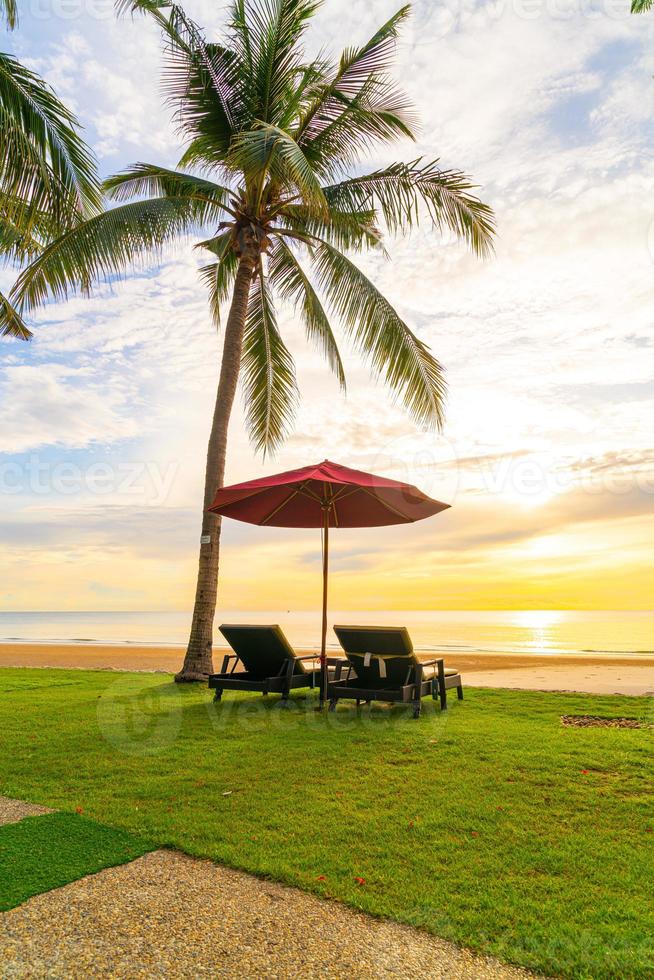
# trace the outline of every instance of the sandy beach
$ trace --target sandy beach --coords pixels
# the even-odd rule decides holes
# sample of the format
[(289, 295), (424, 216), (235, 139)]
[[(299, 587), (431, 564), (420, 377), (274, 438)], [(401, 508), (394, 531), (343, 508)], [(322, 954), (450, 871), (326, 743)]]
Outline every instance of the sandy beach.
[[(557, 691), (574, 691), (603, 694), (654, 695), (654, 658), (639, 658), (518, 655), (508, 654), (462, 654), (445, 658), (447, 665), (457, 667), (464, 676), (465, 682), (473, 686)], [(181, 647), (125, 645), (0, 643), (0, 667), (69, 668), (173, 672), (179, 668), (183, 654)], [(214, 662), (216, 669), (220, 667), (222, 648), (214, 651)]]

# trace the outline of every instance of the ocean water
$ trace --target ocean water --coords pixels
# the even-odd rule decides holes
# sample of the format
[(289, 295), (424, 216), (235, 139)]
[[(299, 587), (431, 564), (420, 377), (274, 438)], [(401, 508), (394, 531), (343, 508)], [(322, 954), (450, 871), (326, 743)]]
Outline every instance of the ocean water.
[[(654, 657), (654, 611), (633, 612), (611, 611), (576, 612), (564, 611), (330, 611), (328, 642), (332, 649), (338, 645), (330, 625), (336, 623), (367, 625), (406, 625), (416, 648), (423, 651), (541, 654), (621, 655)], [(0, 642), (31, 642), (93, 644), (183, 645), (187, 639), (190, 617), (187, 612), (0, 612)], [(295, 647), (312, 649), (319, 647), (320, 611), (262, 612), (219, 610), (215, 622), (279, 623)], [(216, 629), (215, 645), (221, 646), (222, 638)]]

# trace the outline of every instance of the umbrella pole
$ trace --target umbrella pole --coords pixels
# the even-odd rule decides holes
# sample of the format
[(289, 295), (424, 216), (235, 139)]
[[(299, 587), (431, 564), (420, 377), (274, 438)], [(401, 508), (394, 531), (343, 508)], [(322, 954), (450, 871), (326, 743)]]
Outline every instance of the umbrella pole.
[(324, 534), (323, 545), (323, 579), (322, 612), (321, 648), (320, 661), (321, 675), (320, 698), (320, 707), (323, 708), (327, 695), (327, 674), (326, 651), (327, 621), (328, 579), (328, 556), (329, 534), (329, 509), (324, 507), (323, 514), (323, 530)]

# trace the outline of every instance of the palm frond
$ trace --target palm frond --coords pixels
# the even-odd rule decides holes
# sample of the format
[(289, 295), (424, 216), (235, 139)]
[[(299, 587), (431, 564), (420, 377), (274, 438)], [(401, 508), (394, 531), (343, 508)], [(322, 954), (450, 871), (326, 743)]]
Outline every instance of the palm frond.
[(229, 179), (233, 176), (225, 170), (225, 158), (231, 139), (231, 132), (219, 133), (206, 132), (201, 135), (193, 136), (188, 143), (178, 163), (178, 167), (182, 170), (189, 168), (208, 174), (219, 171)]
[(304, 204), (287, 203), (280, 207), (279, 216), (287, 229), (305, 234), (309, 240), (313, 236), (324, 238), (341, 250), (361, 251), (365, 248), (372, 249), (383, 248), (381, 234), (375, 223), (375, 210), (368, 208), (339, 209), (335, 206), (330, 206), (328, 211), (317, 210)]
[(229, 26), (231, 34), (231, 45), (243, 65), (246, 72), (251, 78), (254, 68), (254, 54), (248, 22), (247, 10), (248, 6), (246, 0), (233, 0), (229, 16)]
[(230, 188), (201, 177), (146, 163), (137, 163), (127, 170), (106, 179), (102, 187), (109, 198), (122, 202), (139, 197), (186, 197), (211, 201), (222, 206), (232, 192)]
[(654, 5), (654, 0), (632, 0), (631, 9), (631, 13), (642, 13), (651, 10)]
[[(58, 224), (55, 218), (47, 211), (40, 210), (34, 201), (26, 201), (11, 194), (4, 193), (0, 187), (0, 222), (5, 225), (5, 240), (21, 238), (27, 246), (24, 257), (28, 257), (39, 248), (58, 234)], [(21, 255), (16, 255), (17, 260), (22, 261)], [(0, 245), (0, 254), (3, 249)]]
[(311, 236), (302, 232), (299, 230), (291, 230), (287, 228), (277, 227), (274, 230), (274, 235), (279, 237), (286, 238), (305, 246), (311, 253), (315, 241), (317, 240), (316, 236)]
[(379, 30), (363, 48), (345, 50), (338, 67), (332, 70), (324, 84), (314, 86), (319, 94), (309, 104), (299, 122), (296, 135), (308, 158), (324, 178), (333, 175), (360, 159), (362, 151), (370, 149), (378, 142), (388, 142), (402, 136), (413, 139), (416, 118), (410, 101), (392, 80), (387, 71), (400, 25), (407, 16), (409, 8), (405, 6)]
[(115, 12), (118, 17), (129, 14), (133, 15), (137, 13), (149, 14), (153, 16), (164, 16), (163, 11), (168, 10), (173, 7), (173, 3), (168, 0), (115, 0), (114, 7)]
[(6, 296), (0, 291), (0, 337), (4, 336), (8, 336), (23, 340), (28, 340), (32, 337), (32, 333), (28, 328), (21, 316)]
[(242, 381), (248, 432), (256, 450), (274, 453), (283, 440), (294, 418), (298, 396), (295, 369), (292, 357), (284, 343), (277, 327), (274, 306), (265, 272), (260, 257), (258, 275), (250, 294), (245, 329), (242, 358)]
[(300, 309), (308, 338), (318, 347), (327, 360), (331, 369), (338, 379), (341, 389), (345, 391), (346, 385), (345, 373), (339, 349), (328, 318), (310, 281), (293, 252), (283, 240), (277, 239), (271, 251), (269, 272), (271, 285), (284, 299)]
[(308, 63), (299, 67), (291, 86), (285, 95), (282, 114), (278, 122), (281, 128), (291, 132), (296, 136), (298, 122), (303, 116), (307, 107), (314, 98), (317, 90), (324, 86), (327, 73), (330, 69), (329, 64), (321, 54)]
[(319, 288), (332, 308), (340, 318), (360, 353), (369, 360), (374, 374), (382, 376), (385, 382), (401, 399), (406, 408), (417, 422), (430, 428), (442, 428), (444, 417), (445, 382), (442, 367), (422, 341), (415, 336), (386, 299), (369, 280), (352, 262), (325, 241), (316, 246), (314, 267)]
[(344, 210), (360, 208), (379, 208), (390, 231), (406, 231), (420, 221), (419, 204), (425, 205), (432, 221), (439, 230), (448, 229), (467, 242), (476, 254), (483, 256), (491, 253), (495, 226), (493, 210), (469, 192), (475, 188), (466, 174), (455, 170), (440, 170), (437, 161), (425, 163), (420, 158), (407, 164), (399, 163), (363, 176), (351, 178), (323, 189), (329, 206)]
[(332, 177), (360, 159), (362, 151), (369, 150), (378, 142), (386, 143), (403, 136), (413, 139), (416, 117), (410, 101), (390, 77), (389, 70), (399, 29), (411, 10), (408, 5), (403, 7), (381, 27), (363, 48), (349, 48), (343, 54), (338, 66), (326, 71), (324, 82), (313, 85), (317, 94), (309, 101), (300, 117), (295, 135), (315, 169), (324, 178)]
[(309, 105), (299, 122), (297, 133), (298, 142), (303, 143), (314, 140), (339, 118), (347, 107), (358, 97), (371, 78), (383, 77), (389, 68), (400, 26), (410, 14), (410, 4), (401, 8), (360, 48), (349, 48), (343, 52), (340, 63)]
[(311, 142), (302, 144), (308, 159), (324, 179), (332, 178), (360, 160), (362, 153), (370, 151), (379, 143), (390, 143), (403, 136), (414, 140), (414, 118), (410, 103), (405, 95), (390, 81), (371, 78), (354, 100), (341, 95), (341, 112)]
[(180, 131), (188, 138), (204, 137), (214, 154), (218, 146), (218, 157), (226, 151), (232, 135), (249, 116), (245, 110), (249, 100), (245, 76), (236, 54), (223, 45), (207, 42), (202, 31), (178, 4), (164, 0), (117, 0), (116, 7), (119, 14), (140, 12), (151, 15), (162, 29), (167, 45), (167, 55), (164, 73), (164, 90), (173, 109)]
[(164, 73), (164, 88), (168, 102), (173, 109), (180, 133), (188, 139), (205, 136), (211, 139), (225, 153), (233, 134), (247, 122), (251, 115), (247, 108), (249, 99), (243, 74), (233, 52), (221, 45), (208, 43), (198, 33), (187, 47), (169, 46)]
[(278, 125), (284, 112), (289, 91), (293, 91), (298, 75), (302, 69), (302, 50), (299, 43), (308, 23), (320, 4), (318, 0), (251, 0), (245, 5), (239, 5), (238, 14), (233, 20), (233, 29), (239, 32), (241, 42), (250, 58), (250, 83), (257, 95), (252, 112), (265, 123)]
[(186, 198), (170, 197), (140, 201), (120, 206), (92, 218), (79, 227), (74, 228), (46, 247), (30, 266), (22, 272), (11, 294), (21, 309), (29, 309), (45, 301), (48, 296), (63, 300), (75, 289), (88, 289), (89, 283), (109, 277), (123, 278), (126, 270), (146, 256), (159, 253), (163, 245), (182, 235), (197, 231), (208, 219), (216, 220), (220, 213), (218, 206)]
[(227, 302), (233, 288), (238, 268), (238, 258), (233, 248), (231, 231), (226, 231), (209, 241), (198, 243), (197, 247), (207, 248), (218, 256), (218, 261), (208, 264), (200, 269), (200, 278), (208, 289), (211, 315), (217, 328), (221, 323), (220, 309), (222, 304)]
[(324, 197), (320, 183), (309, 162), (293, 137), (279, 127), (273, 126), (261, 120), (257, 120), (254, 128), (237, 134), (232, 142), (226, 163), (234, 171), (249, 174), (263, 182), (267, 173), (277, 183), (285, 187), (295, 187), (307, 201), (319, 207), (324, 205)]
[(189, 20), (183, 8), (170, 0), (115, 0), (114, 7), (117, 16), (120, 17), (128, 14), (133, 16), (138, 13), (152, 17), (162, 30), (169, 43), (182, 47), (188, 46)]
[(12, 30), (16, 27), (18, 18), (17, 9), (15, 0), (3, 0), (0, 3), (0, 19), (4, 20), (8, 28)]
[(3, 193), (52, 215), (62, 229), (80, 215), (97, 213), (101, 205), (101, 196), (93, 157), (77, 133), (75, 119), (41, 78), (10, 55), (0, 53), (0, 126), (2, 133), (0, 144), (0, 187)]
[(28, 229), (20, 227), (8, 217), (3, 215), (2, 197), (0, 195), (0, 263), (14, 263), (28, 260), (38, 254), (42, 246), (42, 242)]

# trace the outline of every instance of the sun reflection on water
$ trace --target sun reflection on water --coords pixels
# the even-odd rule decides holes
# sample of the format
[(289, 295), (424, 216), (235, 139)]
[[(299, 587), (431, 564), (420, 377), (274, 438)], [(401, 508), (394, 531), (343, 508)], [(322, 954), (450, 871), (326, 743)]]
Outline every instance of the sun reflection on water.
[(555, 628), (565, 616), (565, 612), (554, 610), (521, 610), (511, 614), (512, 624), (523, 633), (520, 643), (526, 649), (547, 652), (556, 648), (557, 644), (555, 640)]

